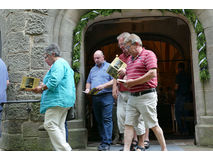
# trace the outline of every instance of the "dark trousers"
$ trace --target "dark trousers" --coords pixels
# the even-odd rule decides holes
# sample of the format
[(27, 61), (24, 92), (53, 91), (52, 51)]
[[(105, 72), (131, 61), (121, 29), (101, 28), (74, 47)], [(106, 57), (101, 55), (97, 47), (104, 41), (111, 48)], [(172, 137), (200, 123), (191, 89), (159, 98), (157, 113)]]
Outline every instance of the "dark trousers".
[(106, 144), (110, 145), (112, 141), (112, 131), (113, 127), (112, 116), (113, 100), (112, 93), (106, 93), (101, 95), (95, 96), (92, 97), (93, 105), (93, 110), (95, 118), (97, 122), (99, 133), (99, 134), (101, 138), (101, 144)]
[(184, 104), (186, 100), (186, 96), (182, 95), (177, 95), (175, 105), (175, 114), (178, 127), (179, 132), (182, 134), (188, 132), (187, 125), (184, 120), (183, 122), (181, 119), (181, 117), (183, 117), (187, 116), (187, 112), (184, 109)]
[(68, 130), (67, 121), (65, 121), (65, 126), (66, 138), (66, 142), (68, 142)]

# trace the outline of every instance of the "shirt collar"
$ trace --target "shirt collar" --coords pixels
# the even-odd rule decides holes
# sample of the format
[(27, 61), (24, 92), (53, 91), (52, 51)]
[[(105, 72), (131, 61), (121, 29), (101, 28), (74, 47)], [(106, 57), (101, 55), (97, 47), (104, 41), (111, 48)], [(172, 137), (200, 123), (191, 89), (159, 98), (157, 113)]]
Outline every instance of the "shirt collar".
[(132, 63), (134, 61), (143, 53), (144, 49), (143, 47), (141, 53), (138, 53), (136, 57), (131, 56)]
[[(103, 63), (102, 63), (100, 68), (101, 68), (105, 65), (106, 61), (104, 59)], [(99, 67), (97, 66), (99, 65), (95, 64), (96, 67)]]

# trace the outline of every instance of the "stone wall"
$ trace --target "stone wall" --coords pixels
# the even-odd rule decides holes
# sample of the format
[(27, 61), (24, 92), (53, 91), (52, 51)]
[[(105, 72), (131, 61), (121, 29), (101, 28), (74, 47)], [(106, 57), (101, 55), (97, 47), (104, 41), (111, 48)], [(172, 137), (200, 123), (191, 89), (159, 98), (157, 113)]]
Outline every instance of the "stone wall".
[(35, 76), (42, 79), (48, 68), (44, 61), (43, 54), (44, 49), (48, 44), (46, 36), (47, 36), (47, 28), (46, 23), (48, 15), (48, 10), (42, 9), (44, 10), (1, 10), (1, 23), (2, 45), (3, 57), (8, 67), (10, 82), (8, 90), (8, 100), (23, 99), (39, 99), (40, 95), (33, 94), (28, 92), (19, 91), (20, 83), (23, 76)]
[[(21, 81), (23, 76), (32, 76), (42, 79), (50, 67), (44, 62), (43, 52), (44, 54), (44, 48), (51, 43), (58, 43), (61, 50), (61, 56), (67, 60), (71, 65), (72, 33), (74, 28), (79, 19), (81, 13), (86, 11), (76, 10), (57, 10), (35, 9), (27, 9), (23, 10), (0, 10), (0, 28), (2, 44), (2, 58), (8, 67), (10, 83), (7, 92), (8, 100), (40, 100), (41, 95), (22, 91), (19, 90)], [(14, 103), (4, 105), (2, 125), (2, 137), (0, 140), (0, 146), (6, 150), (51, 150), (53, 149), (46, 131), (39, 131), (38, 128), (43, 122), (43, 116), (39, 112), (39, 104)], [(83, 113), (85, 112), (77, 113), (76, 120), (68, 121), (69, 137), (69, 142), (73, 148), (85, 148), (87, 144), (87, 131), (84, 124)], [(82, 103), (76, 103), (76, 110), (84, 111), (77, 105)], [(30, 107), (30, 110), (25, 109)]]
[(51, 144), (48, 137), (41, 143), (39, 143), (40, 138), (38, 137), (40, 136), (38, 128), (43, 122), (43, 117), (44, 116), (39, 113), (39, 103), (21, 103), (21, 105), (18, 103), (14, 103), (10, 104), (5, 104), (3, 108), (2, 119), (2, 135), (1, 139), (0, 148), (6, 150), (42, 150), (43, 148), (43, 142), (46, 146), (44, 150), (51, 150), (52, 148)]

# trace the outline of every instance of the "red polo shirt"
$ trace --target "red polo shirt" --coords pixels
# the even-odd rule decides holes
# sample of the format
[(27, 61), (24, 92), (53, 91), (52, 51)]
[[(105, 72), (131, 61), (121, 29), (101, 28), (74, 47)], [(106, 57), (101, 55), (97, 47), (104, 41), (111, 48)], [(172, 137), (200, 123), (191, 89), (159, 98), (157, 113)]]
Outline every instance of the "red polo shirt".
[[(131, 56), (130, 55), (126, 55), (123, 53), (119, 56), (119, 60), (120, 59), (127, 64), (130, 59)], [(121, 83), (118, 84), (119, 91), (124, 92), (122, 91), (127, 91), (129, 90), (125, 87), (123, 87), (125, 86)], [(122, 79), (124, 77), (118, 77)]]
[[(142, 76), (150, 70), (150, 69), (157, 68), (157, 58), (153, 51), (147, 50), (143, 48), (142, 52), (140, 53), (133, 59), (132, 55), (131, 58), (128, 62), (126, 71), (127, 79), (136, 79)], [(152, 88), (156, 88), (157, 86), (157, 77), (154, 78), (147, 82), (146, 83), (134, 86), (129, 89), (130, 92), (139, 92), (148, 89)]]

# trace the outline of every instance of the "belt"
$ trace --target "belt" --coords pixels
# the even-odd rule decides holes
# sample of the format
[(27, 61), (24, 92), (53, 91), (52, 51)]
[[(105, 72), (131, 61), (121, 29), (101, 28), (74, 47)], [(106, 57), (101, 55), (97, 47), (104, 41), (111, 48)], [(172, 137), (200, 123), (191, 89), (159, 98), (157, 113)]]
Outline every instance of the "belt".
[(154, 88), (153, 88), (139, 92), (135, 92), (131, 93), (131, 96), (140, 96), (148, 93), (155, 92), (157, 90)]
[(111, 93), (112, 94), (111, 92), (110, 92), (104, 92), (106, 93), (102, 93), (95, 95), (92, 96), (98, 96), (96, 97), (101, 96)]

